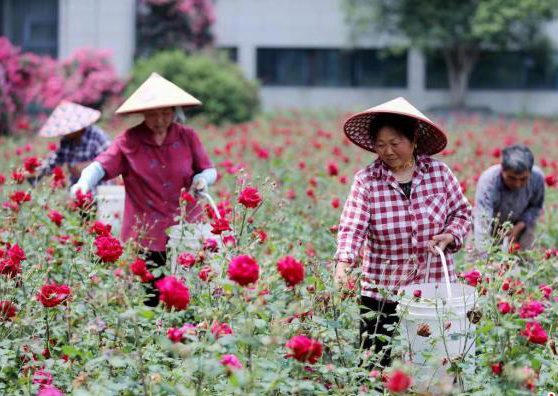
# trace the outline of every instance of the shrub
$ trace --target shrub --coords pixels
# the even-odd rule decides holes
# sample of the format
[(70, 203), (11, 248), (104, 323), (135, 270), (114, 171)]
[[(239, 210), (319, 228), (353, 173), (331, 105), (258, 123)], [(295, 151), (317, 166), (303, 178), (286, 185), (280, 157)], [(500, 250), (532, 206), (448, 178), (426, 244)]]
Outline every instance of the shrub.
[(251, 119), (259, 109), (258, 85), (254, 82), (248, 81), (242, 74), (239, 68), (231, 62), (222, 57), (206, 55), (187, 55), (179, 50), (161, 52), (146, 60), (139, 61), (134, 68), (132, 78), (127, 89), (127, 95), (131, 94), (152, 72), (156, 72), (179, 86), (203, 102), (203, 106), (199, 109), (194, 109), (189, 112), (193, 115), (200, 115), (208, 121), (217, 124), (225, 122), (243, 122)]

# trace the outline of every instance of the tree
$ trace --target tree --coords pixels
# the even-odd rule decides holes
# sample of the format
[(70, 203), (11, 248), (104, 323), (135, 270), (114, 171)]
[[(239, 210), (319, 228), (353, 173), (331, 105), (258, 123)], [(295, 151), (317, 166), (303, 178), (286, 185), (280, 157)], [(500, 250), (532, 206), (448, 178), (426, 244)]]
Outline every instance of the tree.
[(425, 52), (434, 51), (441, 51), (447, 68), (452, 104), (458, 107), (463, 106), (470, 76), (477, 61), (481, 50), (516, 50), (525, 49), (543, 40), (542, 30), (545, 22), (550, 21), (556, 14), (558, 7), (558, 0), (344, 0), (343, 6), (352, 34), (356, 36), (374, 32), (387, 32), (406, 39), (408, 44)]
[(165, 50), (180, 49), (189, 53), (213, 44), (213, 38), (211, 27), (215, 20), (213, 0), (138, 0), (137, 33), (137, 39), (136, 54), (141, 57), (149, 57), (159, 51)]

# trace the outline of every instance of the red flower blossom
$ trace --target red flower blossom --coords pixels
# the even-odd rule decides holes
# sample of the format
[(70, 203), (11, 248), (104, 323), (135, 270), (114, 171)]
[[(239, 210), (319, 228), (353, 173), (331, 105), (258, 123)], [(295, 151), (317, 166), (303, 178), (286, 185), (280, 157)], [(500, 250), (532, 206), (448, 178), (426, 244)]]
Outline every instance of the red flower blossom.
[(419, 289), (415, 289), (417, 290), (414, 290), (413, 294), (415, 298), (420, 298), (422, 295), (422, 291)]
[(242, 255), (236, 257), (231, 260), (229, 264), (228, 271), (229, 279), (237, 283), (242, 286), (246, 286), (257, 281), (259, 277), (259, 266), (254, 258), (247, 255)]
[(221, 323), (217, 321), (212, 325), (211, 330), (211, 331), (215, 338), (219, 338), (223, 335), (231, 335), (234, 333), (233, 332), (229, 325), (225, 323)]
[(328, 173), (330, 176), (334, 176), (338, 175), (339, 171), (339, 169), (337, 163), (333, 162), (329, 162), (327, 166)]
[(231, 230), (229, 222), (224, 218), (222, 216), (221, 218), (217, 219), (211, 224), (212, 228), (211, 233), (218, 235), (226, 231), (230, 231)]
[(548, 187), (554, 187), (558, 185), (558, 178), (556, 174), (550, 174), (545, 177), (545, 181)]
[(180, 201), (183, 202), (187, 204), (195, 204), (196, 202), (192, 195), (185, 191), (183, 191), (180, 196)]
[(53, 377), (51, 373), (47, 371), (42, 370), (38, 370), (34, 373), (32, 381), (33, 384), (39, 384), (41, 388), (47, 385), (51, 385), (53, 381)]
[(500, 376), (502, 372), (503, 368), (503, 363), (501, 362), (497, 362), (499, 363), (491, 364), (491, 367), (490, 365), (493, 374), (497, 376)]
[(33, 156), (29, 157), (24, 160), (24, 166), (25, 170), (31, 174), (34, 174), (36, 170), (41, 164), (37, 157)]
[(43, 285), (40, 291), (37, 295), (37, 299), (42, 303), (45, 308), (54, 307), (58, 305), (64, 301), (69, 297), (71, 293), (71, 289), (67, 285), (63, 284), (52, 283), (50, 284)]
[(2, 174), (0, 174), (0, 185), (3, 185), (5, 182), (6, 181), (6, 177)]
[(304, 280), (305, 270), (303, 264), (298, 261), (290, 256), (286, 256), (278, 261), (277, 266), (279, 272), (285, 281), (288, 287), (293, 287), (300, 283)]
[(219, 249), (217, 241), (213, 239), (209, 238), (205, 240), (203, 244), (203, 250), (207, 250), (211, 252), (217, 252)]
[(335, 198), (331, 200), (331, 204), (332, 208), (336, 209), (339, 208), (340, 204), (340, 200), (337, 198)]
[(186, 309), (190, 301), (189, 290), (183, 283), (173, 276), (167, 276), (156, 282), (155, 285), (160, 291), (160, 301), (164, 302), (168, 310), (172, 308), (178, 311)]
[(307, 337), (302, 335), (297, 336), (293, 337), (286, 343), (286, 347), (290, 349), (291, 353), (285, 356), (288, 357), (292, 357), (297, 360), (304, 363), (306, 362), (312, 364), (316, 363), (322, 354), (322, 347), (321, 343), (316, 340)]
[(95, 221), (93, 225), (90, 227), (89, 232), (91, 235), (102, 236), (111, 236), (111, 229), (113, 227), (109, 224), (105, 224), (99, 221)]
[(184, 252), (185, 253), (180, 253), (177, 258), (177, 260), (178, 264), (187, 269), (191, 268), (195, 265), (196, 261), (196, 257), (193, 254)]
[(220, 361), (221, 365), (226, 367), (229, 370), (233, 371), (244, 368), (242, 364), (236, 355), (232, 354), (225, 354)]
[(2, 321), (11, 320), (16, 314), (16, 309), (14, 305), (9, 301), (4, 301), (0, 300), (0, 321)]
[(465, 273), (463, 276), (467, 282), (470, 286), (476, 287), (478, 284), (482, 279), (480, 272), (476, 270), (472, 270), (472, 271)]
[(97, 249), (95, 254), (105, 263), (114, 263), (119, 259), (123, 252), (122, 247), (119, 240), (111, 236), (101, 236), (96, 239), (94, 243)]
[(238, 199), (238, 202), (243, 205), (247, 208), (255, 208), (262, 202), (262, 198), (257, 188), (251, 187), (247, 187), (242, 190)]
[(64, 394), (57, 387), (50, 385), (49, 385), (41, 388), (40, 389), (38, 394), (37, 392), (37, 396), (64, 396)]
[(393, 392), (398, 393), (406, 391), (410, 387), (411, 383), (411, 378), (403, 372), (399, 370), (395, 370), (388, 375), (384, 384), (387, 389)]
[(66, 186), (66, 176), (63, 169), (57, 166), (53, 168), (52, 181), (52, 188), (65, 188)]
[(93, 199), (92, 192), (90, 191), (86, 193), (85, 194), (80, 191), (82, 190), (78, 190), (74, 199), (73, 203), (73, 207), (76, 209), (85, 209), (90, 207), (93, 201)]
[(536, 322), (530, 322), (525, 324), (525, 329), (521, 331), (520, 335), (526, 337), (527, 337), (528, 341), (532, 343), (544, 345), (548, 341), (548, 337), (545, 331), (539, 323), (535, 321)]
[(543, 293), (544, 297), (544, 298), (548, 299), (550, 298), (552, 293), (552, 289), (549, 285), (543, 284), (541, 284), (538, 289)]
[(11, 175), (12, 180), (16, 182), (17, 184), (21, 184), (25, 180), (25, 176), (22, 172), (15, 170), (14, 170)]
[(23, 202), (27, 202), (31, 200), (31, 197), (30, 193), (22, 191), (16, 191), (9, 195), (11, 201), (19, 205), (23, 203)]
[(541, 302), (534, 300), (536, 301), (529, 301), (524, 303), (521, 308), (520, 313), (520, 317), (523, 318), (534, 318), (540, 314), (544, 312), (545, 309)]
[(175, 343), (182, 342), (184, 333), (182, 329), (180, 328), (169, 328), (167, 331), (167, 338), (173, 342)]
[(60, 226), (64, 218), (64, 216), (57, 211), (55, 210), (51, 210), (48, 214), (49, 219), (55, 224), (55, 225)]
[(497, 303), (497, 307), (498, 311), (502, 314), (506, 314), (510, 312), (511, 312), (511, 306), (508, 302), (504, 301), (501, 301)]
[(254, 236), (258, 238), (260, 243), (262, 244), (266, 242), (267, 238), (267, 236), (266, 232), (262, 229), (258, 229), (253, 232)]
[(130, 270), (134, 275), (142, 277), (141, 278), (142, 283), (145, 283), (154, 280), (154, 276), (150, 273), (144, 260), (137, 258), (130, 266)]
[(198, 278), (205, 282), (209, 281), (214, 274), (212, 269), (211, 266), (205, 266), (201, 268), (198, 273)]

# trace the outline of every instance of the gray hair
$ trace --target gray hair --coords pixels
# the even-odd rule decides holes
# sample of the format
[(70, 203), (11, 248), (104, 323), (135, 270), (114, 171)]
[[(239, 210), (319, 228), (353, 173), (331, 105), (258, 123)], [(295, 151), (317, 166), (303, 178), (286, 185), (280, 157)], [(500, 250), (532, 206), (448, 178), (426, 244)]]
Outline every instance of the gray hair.
[(176, 122), (183, 123), (181, 124), (185, 123), (186, 119), (185, 113), (183, 108), (180, 106), (175, 106), (174, 109), (175, 116), (174, 117), (174, 121)]
[(525, 145), (521, 144), (517, 144), (506, 148), (502, 151), (502, 168), (505, 170), (517, 173), (522, 173), (526, 171), (531, 171), (533, 167), (534, 163), (534, 157), (532, 151)]

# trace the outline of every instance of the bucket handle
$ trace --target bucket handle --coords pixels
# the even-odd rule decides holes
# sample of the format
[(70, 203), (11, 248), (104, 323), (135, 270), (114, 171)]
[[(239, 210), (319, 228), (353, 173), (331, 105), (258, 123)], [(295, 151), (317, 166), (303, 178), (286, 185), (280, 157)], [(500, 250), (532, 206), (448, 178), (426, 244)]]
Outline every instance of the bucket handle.
[(221, 217), (220, 213), (213, 199), (209, 193), (201, 191), (202, 192), (198, 192), (197, 194), (206, 199), (214, 211), (217, 218), (220, 219)]
[[(448, 299), (451, 300), (452, 296), (451, 288), (450, 286), (451, 282), (450, 281), (448, 268), (444, 253), (439, 246), (433, 246), (438, 253), (441, 259), (445, 279), (446, 283), (446, 287)], [(425, 283), (429, 283), (430, 268), (432, 256), (432, 253), (429, 252), (427, 258), (427, 265), (426, 270)]]

